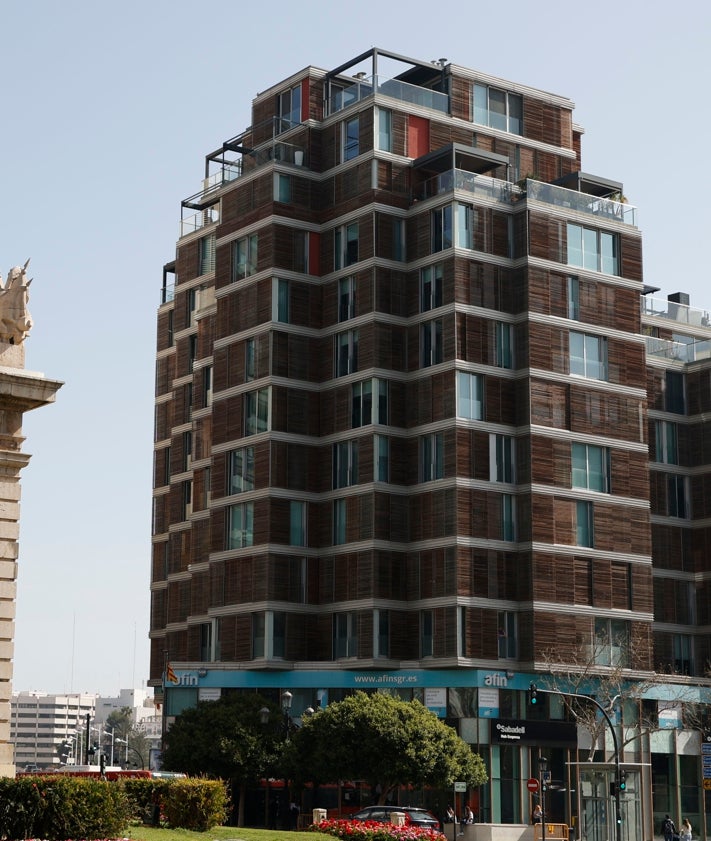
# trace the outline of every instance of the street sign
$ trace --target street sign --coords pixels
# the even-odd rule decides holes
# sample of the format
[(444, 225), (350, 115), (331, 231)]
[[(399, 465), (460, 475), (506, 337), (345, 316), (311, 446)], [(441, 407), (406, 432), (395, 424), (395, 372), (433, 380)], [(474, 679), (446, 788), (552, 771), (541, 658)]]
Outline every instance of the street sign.
[(466, 792), (466, 782), (460, 781), (456, 781), (458, 782), (454, 782), (454, 791), (458, 793), (462, 793)]
[(537, 792), (539, 788), (539, 781), (535, 778), (529, 778), (527, 781), (527, 788), (529, 792)]

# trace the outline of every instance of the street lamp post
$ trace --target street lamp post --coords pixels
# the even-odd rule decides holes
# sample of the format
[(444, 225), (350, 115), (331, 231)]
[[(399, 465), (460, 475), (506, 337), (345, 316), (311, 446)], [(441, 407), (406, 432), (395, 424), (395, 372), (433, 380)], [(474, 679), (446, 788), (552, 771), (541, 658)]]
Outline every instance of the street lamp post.
[(545, 841), (546, 835), (546, 827), (545, 823), (546, 819), (545, 796), (547, 778), (548, 762), (547, 757), (539, 756), (538, 760), (539, 770), (540, 799), (541, 811), (541, 841)]
[(114, 762), (114, 749), (115, 727), (112, 725), (110, 734), (108, 731), (104, 730), (104, 735), (111, 737), (111, 747), (110, 760), (110, 764), (113, 768)]

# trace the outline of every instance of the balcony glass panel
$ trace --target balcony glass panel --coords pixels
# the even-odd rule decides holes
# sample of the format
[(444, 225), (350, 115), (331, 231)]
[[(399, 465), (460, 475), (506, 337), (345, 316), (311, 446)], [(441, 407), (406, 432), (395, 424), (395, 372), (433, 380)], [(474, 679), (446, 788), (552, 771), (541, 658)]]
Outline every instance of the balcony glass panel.
[(334, 82), (329, 103), (329, 113), (333, 114), (371, 95), (375, 92), (407, 103), (417, 105), (444, 113), (448, 113), (449, 107), (449, 98), (446, 94), (394, 79), (386, 79), (376, 76), (362, 79), (347, 87), (337, 87), (338, 83)]
[(549, 184), (528, 179), (526, 183), (526, 193), (528, 198), (596, 216), (636, 226), (636, 208), (624, 202), (614, 200), (610, 198), (602, 198)]

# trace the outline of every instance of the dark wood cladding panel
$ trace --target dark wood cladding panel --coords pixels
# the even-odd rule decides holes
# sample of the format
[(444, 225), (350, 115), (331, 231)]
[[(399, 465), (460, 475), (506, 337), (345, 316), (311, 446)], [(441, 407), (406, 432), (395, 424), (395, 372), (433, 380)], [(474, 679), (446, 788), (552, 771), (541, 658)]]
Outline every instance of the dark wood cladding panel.
[[(705, 369), (690, 370), (686, 372), (686, 391), (689, 415), (694, 415), (711, 412), (711, 370)], [(695, 428), (705, 440), (711, 434), (709, 430), (711, 425), (706, 420)], [(711, 463), (711, 458), (704, 457), (703, 463)]]
[(163, 309), (158, 313), (157, 322), (157, 335), (156, 350), (160, 352), (172, 346), (173, 322), (175, 315), (174, 306)]
[(213, 406), (213, 443), (217, 445), (240, 439), (243, 433), (243, 395), (237, 395), (224, 400), (214, 401)]
[(624, 234), (620, 235), (620, 250), (621, 276), (627, 279), (639, 281), (643, 281), (642, 252), (642, 242), (641, 237)]
[(571, 387), (567, 384), (547, 381), (531, 377), (530, 384), (531, 418), (531, 424), (561, 429), (570, 429), (570, 414), (571, 408), (570, 391)]
[(539, 100), (526, 96), (523, 102), (523, 135), (528, 138), (555, 146), (570, 148), (569, 123), (565, 124), (561, 116), (561, 107), (543, 102)]
[(465, 656), (473, 658), (482, 658), (490, 660), (498, 660), (498, 613), (494, 610), (475, 607), (467, 607), (464, 614), (465, 642)]
[(219, 300), (218, 305), (215, 335), (217, 339), (225, 338), (246, 330), (254, 328), (271, 320), (272, 312), (272, 281), (270, 277), (256, 282), (248, 281), (242, 281), (235, 285), (229, 294)]
[[(184, 283), (198, 276), (199, 260), (199, 239), (194, 239), (178, 245), (176, 251), (176, 270), (175, 274), (176, 282), (176, 286)], [(180, 330), (187, 326), (185, 309), (176, 305), (175, 326), (175, 330)]]
[(451, 116), (468, 121), (472, 120), (471, 106), (472, 100), (472, 82), (453, 75), (450, 82), (450, 104)]
[[(413, 381), (409, 386), (406, 394), (408, 426), (415, 426), (454, 417), (455, 411), (455, 375), (453, 371), (445, 371), (434, 374), (430, 377)], [(415, 465), (418, 457), (413, 453)]]
[[(369, 295), (366, 303), (375, 311), (397, 316), (405, 317), (407, 313), (408, 301), (408, 291), (412, 295), (413, 277), (404, 272), (382, 267), (376, 267), (373, 283), (367, 289)], [(357, 299), (359, 294), (357, 290)]]
[(641, 419), (646, 413), (646, 401), (623, 395), (585, 388), (584, 384), (576, 384), (562, 388), (551, 385), (550, 390), (551, 394), (559, 393), (563, 390), (567, 391), (569, 398), (569, 407), (570, 429), (575, 432), (605, 435), (632, 442), (647, 442), (646, 429)]
[(563, 373), (567, 373), (569, 365), (568, 334), (556, 326), (534, 322), (530, 322), (528, 335), (529, 357), (529, 363), (531, 368)]
[(435, 490), (412, 496), (409, 501), (411, 532), (410, 540), (414, 541), (432, 539), (454, 535), (456, 526), (456, 492), (450, 488), (441, 490)]

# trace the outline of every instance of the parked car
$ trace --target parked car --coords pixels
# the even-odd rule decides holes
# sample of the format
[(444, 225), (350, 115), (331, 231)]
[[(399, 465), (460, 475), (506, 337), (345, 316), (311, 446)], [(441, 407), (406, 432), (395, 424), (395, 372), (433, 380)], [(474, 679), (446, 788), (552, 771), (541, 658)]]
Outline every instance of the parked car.
[(439, 830), (440, 823), (437, 818), (424, 808), (418, 807), (387, 805), (376, 805), (363, 808), (351, 816), (351, 820), (362, 821), (375, 821), (391, 823), (391, 813), (400, 812), (406, 814), (405, 823)]

